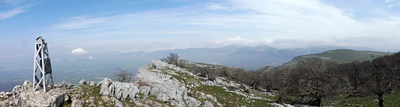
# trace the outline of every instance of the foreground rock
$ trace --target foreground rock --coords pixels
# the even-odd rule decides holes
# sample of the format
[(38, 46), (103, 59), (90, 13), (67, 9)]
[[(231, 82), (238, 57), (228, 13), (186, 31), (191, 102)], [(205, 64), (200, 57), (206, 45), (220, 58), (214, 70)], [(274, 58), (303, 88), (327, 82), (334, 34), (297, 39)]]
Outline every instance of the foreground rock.
[(31, 106), (42, 107), (46, 106), (53, 107), (57, 107), (62, 106), (65, 97), (67, 93), (66, 89), (67, 85), (55, 85), (56, 87), (47, 91), (48, 92), (44, 92), (43, 89), (37, 90), (34, 91), (32, 87), (32, 82), (30, 81), (25, 81), (23, 85), (24, 86), (17, 86), (13, 88), (12, 97), (8, 95), (8, 99), (0, 102), (0, 106), (13, 105), (19, 105), (23, 107)]
[[(194, 98), (187, 96), (186, 84), (178, 80), (170, 75), (166, 74), (161, 70), (169, 69), (166, 72), (172, 73), (177, 72), (185, 72), (184, 70), (178, 67), (166, 63), (161, 61), (152, 61), (152, 63), (147, 66), (140, 68), (138, 73), (136, 77), (137, 80), (133, 83), (126, 83), (114, 82), (107, 78), (103, 80), (100, 93), (103, 95), (114, 97), (118, 99), (123, 100), (127, 98), (134, 99), (138, 97), (140, 92), (145, 96), (154, 96), (158, 100), (162, 101), (166, 104), (171, 104), (172, 106), (183, 107), (189, 106), (190, 107), (198, 107), (201, 103)], [(187, 104), (183, 101), (189, 101), (189, 104)], [(139, 104), (144, 106), (147, 104)]]
[(127, 98), (133, 99), (137, 97), (139, 92), (139, 90), (137, 86), (137, 84), (131, 83), (130, 83), (112, 82), (111, 79), (107, 78), (106, 77), (103, 81), (101, 88), (100, 94), (104, 95), (113, 96), (120, 100), (125, 100)]

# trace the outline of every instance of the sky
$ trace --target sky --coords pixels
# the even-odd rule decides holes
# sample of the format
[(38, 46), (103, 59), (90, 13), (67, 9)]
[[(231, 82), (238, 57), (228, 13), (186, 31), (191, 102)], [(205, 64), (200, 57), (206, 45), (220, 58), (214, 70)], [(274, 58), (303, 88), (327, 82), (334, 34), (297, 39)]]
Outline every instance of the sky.
[(87, 59), (97, 59), (93, 54), (116, 53), (123, 53), (137, 51), (151, 52), (157, 50), (214, 47), (221, 47), (229, 45), (237, 45), (250, 46), (265, 45), (281, 49), (306, 47), (326, 45), (331, 46), (365, 47), (380, 51), (398, 52), (400, 48), (400, 0), (0, 0), (0, 46), (0, 58), (9, 58), (27, 56), (33, 56), (35, 39), (40, 36), (46, 39), (51, 54), (61, 55), (74, 55), (79, 56), (86, 55)]

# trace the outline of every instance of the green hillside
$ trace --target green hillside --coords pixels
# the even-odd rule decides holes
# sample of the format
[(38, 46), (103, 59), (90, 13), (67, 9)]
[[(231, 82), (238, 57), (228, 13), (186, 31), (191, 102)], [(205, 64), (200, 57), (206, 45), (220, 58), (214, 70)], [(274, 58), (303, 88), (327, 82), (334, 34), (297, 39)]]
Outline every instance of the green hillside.
[(390, 55), (390, 53), (385, 52), (367, 51), (361, 51), (345, 49), (338, 49), (336, 50), (331, 50), (320, 53), (314, 54), (304, 55), (295, 57), (295, 58), (293, 59), (298, 61), (303, 59), (312, 58), (320, 58), (326, 60), (334, 61), (340, 63), (344, 63), (356, 61), (362, 61), (371, 60), (375, 58), (387, 55)]
[(334, 50), (331, 50), (320, 53), (304, 55), (294, 57), (291, 61), (285, 63), (280, 66), (275, 67), (267, 66), (262, 67), (257, 70), (264, 71), (273, 71), (274, 69), (285, 68), (292, 68), (296, 66), (297, 62), (310, 58), (318, 58), (329, 61), (333, 61), (339, 63), (347, 63), (356, 61), (360, 61), (360, 62), (368, 60), (373, 60), (373, 59), (387, 55), (391, 55), (392, 53), (385, 52), (369, 51), (364, 51), (345, 49), (338, 49)]

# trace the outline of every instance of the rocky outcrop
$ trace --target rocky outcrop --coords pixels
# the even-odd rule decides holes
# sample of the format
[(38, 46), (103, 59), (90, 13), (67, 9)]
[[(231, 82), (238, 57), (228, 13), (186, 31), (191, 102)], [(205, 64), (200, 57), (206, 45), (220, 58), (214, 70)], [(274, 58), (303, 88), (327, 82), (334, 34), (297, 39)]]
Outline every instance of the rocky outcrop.
[[(64, 101), (64, 99), (66, 95), (66, 91), (62, 88), (55, 87), (45, 92), (42, 90), (33, 90), (31, 81), (25, 81), (23, 85), (21, 86), (19, 85), (14, 87), (12, 91), (12, 95), (8, 94), (8, 99), (0, 103), (0, 106), (11, 105), (19, 105), (23, 107), (30, 106), (35, 106), (39, 107), (44, 106), (54, 107), (58, 107), (62, 105)], [(63, 85), (62, 87), (68, 87), (64, 85)]]
[[(172, 106), (182, 107), (187, 105), (184, 103), (184, 99), (195, 100), (187, 96), (187, 93), (186, 84), (180, 81), (173, 77), (174, 73), (177, 72), (185, 72), (184, 70), (174, 65), (168, 64), (164, 62), (160, 61), (157, 61), (153, 60), (152, 63), (145, 67), (140, 68), (138, 73), (136, 77), (137, 81), (140, 82), (139, 89), (143, 90), (144, 95), (155, 96), (156, 99), (159, 100), (166, 102), (170, 102)], [(194, 105), (198, 106), (197, 103), (193, 103), (190, 105)], [(164, 74), (167, 72), (170, 73), (171, 75)], [(148, 91), (150, 87), (150, 91), (148, 93)], [(196, 101), (191, 101), (194, 102)]]
[(136, 85), (137, 84), (132, 83), (128, 83), (114, 82), (114, 83), (110, 85), (109, 89), (111, 93), (109, 93), (107, 94), (116, 97), (114, 98), (125, 100), (127, 98), (133, 99), (137, 97), (139, 92), (139, 90)]
[(174, 106), (181, 107), (187, 106), (184, 100), (190, 101), (190, 104), (187, 105), (191, 107), (196, 107), (200, 105), (200, 102), (193, 98), (187, 96), (186, 84), (178, 80), (171, 75), (164, 74), (162, 70), (168, 69), (167, 73), (168, 72), (174, 74), (174, 72), (184, 72), (184, 70), (174, 65), (171, 65), (164, 62), (158, 61), (152, 61), (152, 63), (147, 66), (140, 68), (138, 73), (136, 77), (136, 81), (133, 83), (128, 83), (114, 82), (107, 78), (104, 79), (101, 86), (100, 94), (117, 98), (123, 100), (126, 98), (134, 99), (138, 97), (140, 93), (146, 96), (154, 96), (158, 100), (162, 101), (166, 103), (169, 103)]
[(110, 96), (112, 96), (111, 91), (114, 91), (110, 89), (110, 87), (112, 83), (111, 79), (107, 78), (104, 78), (104, 79), (101, 84), (102, 84), (101, 87), (100, 94)]
[(86, 81), (87, 80), (83, 79), (79, 82), (79, 85), (87, 85)]
[(202, 106), (205, 107), (214, 107), (212, 103), (206, 100), (207, 101), (203, 101)]
[(74, 102), (73, 100), (71, 107), (84, 107), (85, 103), (85, 101), (79, 100), (75, 100)]

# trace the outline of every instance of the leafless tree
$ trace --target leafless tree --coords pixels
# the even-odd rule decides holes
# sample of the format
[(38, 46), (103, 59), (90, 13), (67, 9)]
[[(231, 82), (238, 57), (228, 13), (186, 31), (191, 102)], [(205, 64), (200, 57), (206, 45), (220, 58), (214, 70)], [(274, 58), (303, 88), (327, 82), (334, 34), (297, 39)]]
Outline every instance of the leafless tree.
[(133, 73), (128, 72), (128, 70), (123, 70), (119, 68), (120, 72), (115, 72), (114, 75), (118, 78), (116, 79), (120, 82), (130, 82), (130, 81), (133, 77)]
[(294, 98), (289, 98), (287, 99), (293, 102), (307, 104), (313, 106), (322, 106), (322, 98), (329, 98), (335, 96), (339, 92), (341, 87), (340, 84), (340, 80), (337, 76), (337, 69), (335, 68), (337, 64), (333, 62), (328, 61), (324, 61), (321, 59), (315, 58), (311, 58), (304, 61), (300, 61), (297, 66), (290, 74), (288, 80), (288, 86), (286, 92), (291, 94)]
[(177, 53), (169, 53), (170, 56), (165, 57), (167, 58), (162, 58), (161, 61), (166, 62), (169, 64), (176, 64), (174, 65), (179, 66), (178, 63), (178, 61), (179, 57)]
[(396, 76), (399, 71), (398, 63), (398, 59), (397, 56), (385, 56), (383, 57), (377, 58), (372, 61), (370, 66), (370, 70), (369, 77), (371, 77), (367, 79), (366, 90), (378, 96), (379, 104), (380, 107), (384, 107), (384, 100), (383, 95), (391, 93), (395, 88), (396, 90), (397, 85), (399, 82), (398, 77)]
[(262, 80), (260, 82), (259, 85), (264, 88), (269, 92), (272, 90), (273, 86), (274, 79), (273, 77), (273, 73), (269, 71), (265, 72), (262, 72), (261, 77), (260, 79)]
[(217, 75), (217, 71), (216, 68), (217, 70), (216, 66), (212, 65), (214, 66), (208, 66), (204, 67), (204, 70), (207, 76), (208, 80), (214, 81), (216, 79)]
[(279, 103), (283, 103), (286, 96), (287, 88), (291, 86), (290, 85), (288, 82), (289, 79), (288, 78), (290, 74), (291, 70), (288, 68), (279, 68), (281, 69), (277, 69), (273, 74), (273, 80), (274, 82), (272, 83), (272, 87), (276, 88), (278, 93), (278, 100), (275, 102)]

